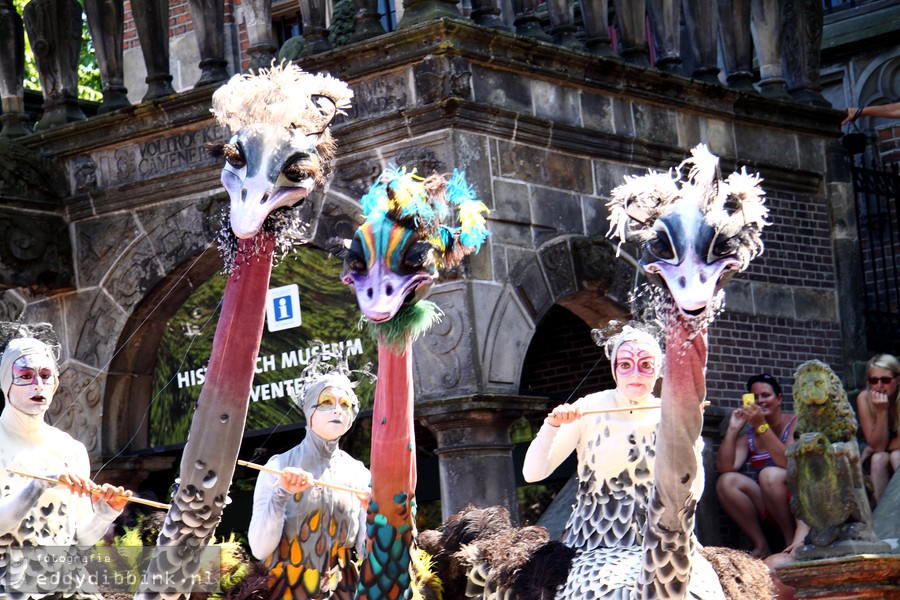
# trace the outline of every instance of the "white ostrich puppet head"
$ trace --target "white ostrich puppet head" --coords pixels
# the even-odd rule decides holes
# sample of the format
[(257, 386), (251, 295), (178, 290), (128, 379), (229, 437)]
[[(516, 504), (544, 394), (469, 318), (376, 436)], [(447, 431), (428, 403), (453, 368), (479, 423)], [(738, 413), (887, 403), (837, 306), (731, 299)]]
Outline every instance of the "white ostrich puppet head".
[[(730, 277), (746, 268), (763, 250), (761, 235), (768, 214), (758, 174), (748, 174), (745, 167), (721, 181), (718, 167), (719, 160), (703, 143), (691, 150), (691, 156), (674, 169), (663, 172), (652, 171), (645, 176), (625, 176), (625, 183), (613, 189), (609, 204), (610, 237), (619, 237), (619, 242), (634, 241), (642, 246), (640, 263), (650, 282), (669, 292), (677, 309), (689, 318), (699, 317), (718, 304), (721, 289)], [(687, 178), (682, 180), (682, 167), (690, 167)]]
[(264, 227), (278, 229), (278, 222), (291, 221), (283, 218), (270, 225), (267, 220), (276, 211), (296, 206), (316, 188), (324, 186), (335, 147), (329, 128), (337, 114), (345, 114), (353, 94), (345, 83), (328, 75), (306, 73), (295, 65), (288, 63), (261, 70), (256, 75), (236, 75), (214, 93), (212, 110), (218, 123), (232, 132), (228, 143), (210, 146), (212, 154), (225, 159), (221, 180), (230, 197), (229, 228), (237, 238), (245, 239), (255, 237)]

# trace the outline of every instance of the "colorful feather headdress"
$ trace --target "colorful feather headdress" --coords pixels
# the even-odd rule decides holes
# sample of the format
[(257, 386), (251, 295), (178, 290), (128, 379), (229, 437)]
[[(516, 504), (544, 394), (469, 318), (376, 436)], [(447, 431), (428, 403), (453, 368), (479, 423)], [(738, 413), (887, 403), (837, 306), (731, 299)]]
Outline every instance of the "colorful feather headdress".
[[(451, 268), (457, 265), (466, 255), (477, 252), (488, 236), (485, 215), (488, 211), (486, 205), (476, 198), (475, 192), (465, 179), (465, 174), (455, 169), (449, 179), (445, 175), (434, 174), (424, 179), (417, 175), (415, 169), (408, 172), (405, 167), (397, 168), (390, 165), (361, 199), (362, 208), (367, 222), (379, 221), (386, 218), (402, 224), (416, 231), (421, 239), (430, 243), (435, 249), (437, 268)], [(446, 224), (451, 217), (451, 206), (456, 208), (458, 225), (453, 226)]]
[[(746, 268), (751, 260), (763, 251), (761, 232), (763, 227), (770, 224), (766, 219), (769, 211), (764, 204), (764, 191), (760, 186), (761, 179), (758, 174), (747, 174), (745, 166), (722, 181), (719, 177), (719, 158), (711, 153), (705, 144), (700, 144), (691, 150), (692, 156), (681, 163), (677, 168), (663, 172), (651, 171), (645, 176), (625, 176), (625, 183), (615, 188), (608, 203), (610, 228), (607, 236), (619, 238), (619, 248), (624, 241), (645, 242), (655, 235), (651, 228), (656, 219), (674, 209), (675, 205), (683, 201), (693, 202), (699, 207), (709, 225), (722, 236), (733, 239), (742, 270)], [(680, 174), (683, 167), (690, 167), (686, 181)]]

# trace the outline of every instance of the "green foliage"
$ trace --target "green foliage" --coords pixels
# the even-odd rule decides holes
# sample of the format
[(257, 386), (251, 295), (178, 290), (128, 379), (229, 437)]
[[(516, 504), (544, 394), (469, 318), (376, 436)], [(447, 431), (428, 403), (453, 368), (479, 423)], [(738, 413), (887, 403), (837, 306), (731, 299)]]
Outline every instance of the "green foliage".
[[(93, 43), (90, 37), (86, 16), (82, 13), (82, 42), (78, 75), (79, 79), (78, 92), (79, 98), (98, 102), (102, 100), (100, 75), (94, 51)], [(40, 91), (41, 86), (33, 52), (26, 33), (25, 38), (25, 70), (24, 85), (27, 90)], [(20, 15), (29, 0), (13, 0), (13, 4)]]

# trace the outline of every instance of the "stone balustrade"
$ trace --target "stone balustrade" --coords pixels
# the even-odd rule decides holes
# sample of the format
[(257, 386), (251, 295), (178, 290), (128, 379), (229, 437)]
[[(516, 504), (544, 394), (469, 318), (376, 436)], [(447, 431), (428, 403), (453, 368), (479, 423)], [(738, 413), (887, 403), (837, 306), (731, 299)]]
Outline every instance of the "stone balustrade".
[[(618, 3), (614, 11), (607, 0), (551, 0), (539, 5), (536, 0), (471, 0), (471, 9), (461, 10), (453, 0), (401, 0), (399, 29), (438, 19), (466, 19), (484, 27), (536, 39), (597, 56), (747, 90), (752, 88), (754, 48), (759, 64), (757, 87), (760, 94), (827, 106), (817, 86), (823, 18), (821, 0), (652, 0), (646, 4), (638, 2)], [(2, 136), (12, 137), (86, 118), (77, 103), (76, 72), (81, 42), (81, 10), (76, 0), (30, 0), (20, 17), (10, 0), (0, 0), (0, 88)], [(85, 10), (101, 76), (103, 99), (98, 114), (128, 106), (123, 74), (123, 0), (85, 0)], [(132, 0), (132, 12), (146, 68), (147, 101), (174, 95), (170, 70), (169, 0)], [(225, 0), (188, 0), (200, 54), (198, 88), (225, 80), (235, 69), (225, 57)], [(243, 51), (251, 70), (270, 64), (277, 54), (273, 31), (271, 0), (245, 0), (234, 11), (248, 38)], [(327, 24), (332, 22), (326, 0), (299, 0), (304, 30), (303, 57), (332, 50)], [(24, 36), (26, 29), (40, 74), (44, 102), (39, 120), (32, 125), (23, 103)], [(346, 41), (352, 45), (384, 33), (376, 0), (353, 0), (353, 33)], [(682, 36), (682, 14), (687, 35)]]

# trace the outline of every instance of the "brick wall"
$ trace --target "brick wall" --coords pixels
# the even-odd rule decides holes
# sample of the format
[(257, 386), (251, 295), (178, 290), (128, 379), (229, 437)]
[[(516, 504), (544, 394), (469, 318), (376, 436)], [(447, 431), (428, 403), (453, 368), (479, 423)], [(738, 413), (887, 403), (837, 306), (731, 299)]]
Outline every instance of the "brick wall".
[(885, 165), (900, 165), (900, 123), (895, 123), (877, 130), (877, 141), (882, 163)]
[[(169, 0), (169, 38), (183, 35), (193, 30), (193, 24), (188, 0)], [(124, 32), (123, 45), (125, 50), (141, 47), (140, 41), (138, 37), (132, 10), (132, 4), (130, 0), (124, 0)], [(236, 22), (236, 12), (240, 6), (240, 0), (225, 0), (224, 13), (224, 22), (226, 26)], [(246, 49), (249, 45), (245, 24), (242, 20), (238, 25), (239, 38), (242, 60), (242, 69), (247, 67)]]

